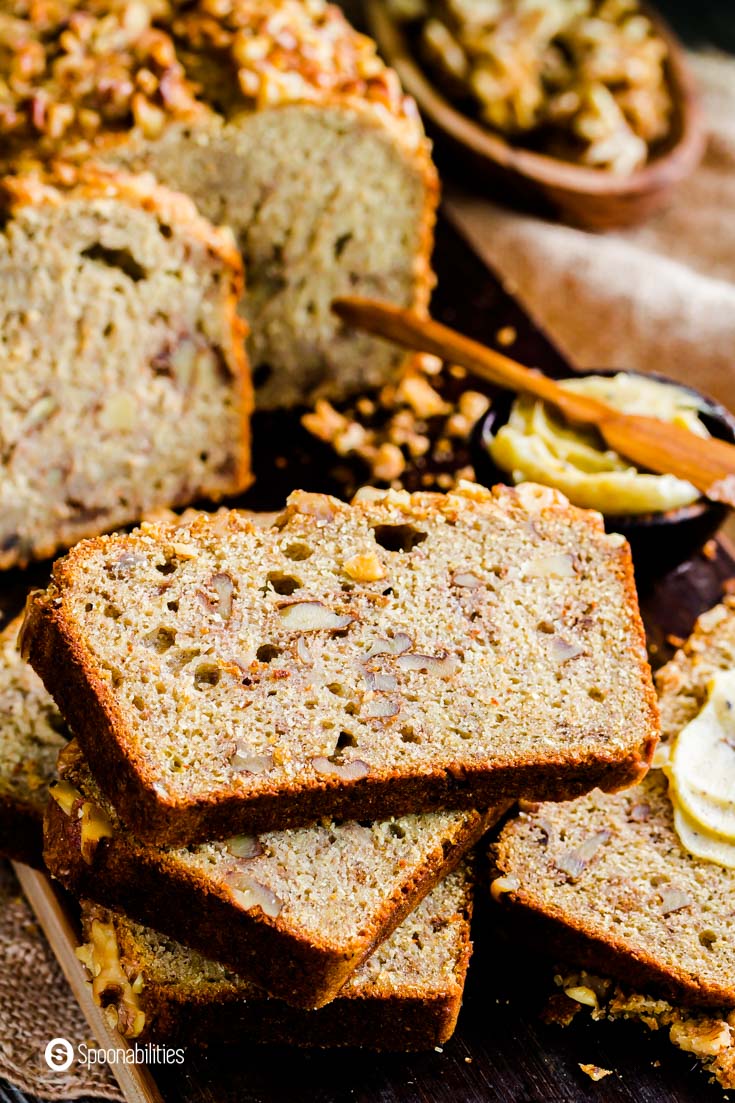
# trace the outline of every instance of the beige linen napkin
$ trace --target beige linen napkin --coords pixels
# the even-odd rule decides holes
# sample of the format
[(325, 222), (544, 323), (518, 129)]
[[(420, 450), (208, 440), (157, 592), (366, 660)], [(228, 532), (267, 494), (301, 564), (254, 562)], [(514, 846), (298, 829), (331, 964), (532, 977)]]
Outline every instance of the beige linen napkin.
[(676, 190), (669, 208), (644, 225), (625, 231), (595, 234), (503, 210), (484, 199), (448, 188), (447, 204), (465, 233), (540, 323), (578, 367), (620, 367), (659, 371), (696, 386), (735, 409), (735, 60), (711, 54), (689, 57), (699, 84), (709, 132), (708, 149), (699, 170)]
[(47, 1100), (69, 1100), (84, 1097), (118, 1101), (123, 1097), (107, 1066), (85, 1065), (75, 1061), (66, 1072), (51, 1071), (44, 1059), (45, 1046), (54, 1038), (64, 1037), (76, 1048), (83, 1042), (90, 1042), (90, 1031), (55, 958), (36, 923), (34, 918), (7, 863), (0, 861), (0, 1076), (23, 1091)]

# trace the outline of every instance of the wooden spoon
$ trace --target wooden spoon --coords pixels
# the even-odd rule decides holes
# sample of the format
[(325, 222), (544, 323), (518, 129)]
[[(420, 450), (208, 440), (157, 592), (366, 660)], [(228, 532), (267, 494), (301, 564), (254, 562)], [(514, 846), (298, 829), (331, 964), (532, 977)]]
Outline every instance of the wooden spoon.
[(357, 297), (336, 299), (331, 307), (344, 323), (413, 350), (431, 353), (467, 368), (486, 380), (516, 392), (534, 396), (555, 407), (569, 423), (596, 427), (608, 446), (642, 469), (676, 476), (691, 483), (708, 499), (735, 506), (735, 446), (712, 438), (702, 438), (684, 429), (656, 418), (625, 414), (596, 399), (566, 390), (550, 378), (474, 341), (431, 319), (384, 303)]
[(447, 168), (464, 170), (470, 186), (477, 192), (479, 180), (487, 182), (492, 190), (516, 202), (521, 199), (572, 224), (595, 230), (631, 225), (644, 219), (667, 202), (673, 188), (695, 168), (704, 150), (705, 134), (693, 80), (683, 49), (662, 19), (645, 4), (644, 11), (667, 46), (666, 76), (673, 106), (669, 136), (653, 150), (648, 162), (630, 175), (620, 176), (606, 169), (588, 167), (528, 149), (491, 130), (453, 105), (422, 68), (401, 25), (391, 17), (384, 0), (366, 0), (366, 14), (371, 32), (387, 62), (397, 71), (404, 89), (416, 100), (431, 132), (437, 138), (438, 152), (445, 151)]

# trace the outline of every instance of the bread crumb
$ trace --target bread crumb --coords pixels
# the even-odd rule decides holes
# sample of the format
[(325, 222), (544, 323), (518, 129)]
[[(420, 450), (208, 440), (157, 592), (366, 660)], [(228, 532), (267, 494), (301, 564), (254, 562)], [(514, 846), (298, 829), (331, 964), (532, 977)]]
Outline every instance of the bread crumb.
[(606, 1069), (592, 1064), (586, 1064), (580, 1063), (579, 1066), (581, 1070), (595, 1082), (600, 1080), (607, 1076), (611, 1075), (613, 1070)]
[(514, 343), (517, 338), (517, 332), (514, 326), (505, 326), (497, 331), (496, 336), (497, 343), (504, 347), (506, 347)]

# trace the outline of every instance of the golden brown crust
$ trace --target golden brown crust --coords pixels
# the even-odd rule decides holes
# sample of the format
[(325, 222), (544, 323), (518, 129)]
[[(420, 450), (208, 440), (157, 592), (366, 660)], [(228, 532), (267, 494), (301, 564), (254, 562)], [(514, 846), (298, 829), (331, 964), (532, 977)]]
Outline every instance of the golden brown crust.
[[(441, 852), (427, 855), (425, 865), (386, 899), (381, 912), (366, 923), (357, 940), (338, 948), (333, 941), (310, 939), (279, 917), (270, 918), (257, 909), (247, 912), (234, 905), (229, 895), (214, 892), (210, 882), (159, 847), (141, 845), (133, 836), (119, 830), (83, 856), (79, 819), (51, 799), (46, 810), (44, 857), (48, 870), (74, 895), (123, 912), (135, 920), (154, 927), (217, 960), (291, 1005), (306, 1008), (319, 1007), (333, 999), (354, 971), (445, 875), (453, 870), (470, 847), (498, 820), (505, 807), (474, 814), (441, 848)], [(59, 755), (59, 777), (76, 785), (82, 757), (74, 742)]]
[(356, 1046), (394, 1052), (427, 1049), (447, 1042), (455, 1030), (471, 953), (470, 922), (472, 911), (472, 878), (466, 882), (463, 907), (452, 920), (460, 943), (443, 991), (422, 991), (421, 984), (407, 982), (402, 990), (388, 993), (375, 985), (348, 985), (332, 1002), (318, 1009), (305, 1012), (249, 988), (246, 998), (239, 983), (221, 981), (208, 992), (181, 982), (174, 985), (162, 983), (146, 969), (145, 951), (137, 942), (128, 922), (83, 901), (82, 916), (84, 934), (88, 939), (93, 919), (114, 923), (120, 962), (125, 973), (132, 979), (141, 975), (144, 983), (138, 999), (145, 1016), (143, 1028), (136, 1041), (183, 1041), (191, 1045), (241, 1040), (244, 1034), (253, 1042), (318, 1047)]

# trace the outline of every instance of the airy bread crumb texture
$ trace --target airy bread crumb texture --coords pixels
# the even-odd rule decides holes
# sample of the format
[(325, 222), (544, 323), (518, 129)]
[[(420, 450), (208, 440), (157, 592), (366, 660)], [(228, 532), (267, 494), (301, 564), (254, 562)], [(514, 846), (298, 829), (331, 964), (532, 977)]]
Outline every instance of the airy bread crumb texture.
[(90, 169), (73, 175), (70, 187), (56, 186), (35, 176), (6, 178), (0, 190), (0, 343), (4, 368), (0, 380), (0, 442), (2, 446), (2, 478), (0, 482), (0, 566), (27, 562), (88, 535), (140, 519), (149, 508), (186, 503), (200, 496), (221, 497), (248, 484), (250, 384), (242, 349), (242, 325), (234, 310), (242, 285), (241, 265), (229, 235), (217, 231), (197, 215), (190, 201), (159, 188), (150, 180)]
[(730, 597), (700, 616), (693, 632), (684, 645), (667, 664), (658, 671), (655, 678), (659, 699), (662, 742), (668, 742), (696, 716), (706, 702), (709, 683), (717, 672), (735, 669), (735, 598)]
[[(497, 844), (497, 866), (502, 878), (494, 895), (565, 923), (571, 933), (617, 950), (651, 972), (651, 980), (678, 992), (679, 998), (696, 1003), (735, 1004), (735, 942), (732, 931), (732, 902), (735, 891), (735, 872), (691, 856), (683, 848), (675, 831), (666, 778), (655, 769), (637, 786), (615, 795), (596, 792), (566, 804), (543, 803), (537, 811), (524, 813), (505, 828)], [(626, 963), (620, 959), (621, 978), (626, 980)]]
[[(519, 768), (518, 790), (524, 790), (523, 767), (556, 767), (596, 779), (624, 760), (627, 778), (644, 768), (656, 737), (656, 714), (627, 548), (619, 538), (605, 535), (599, 515), (573, 509), (561, 495), (533, 485), (491, 492), (469, 485), (447, 495), (363, 492), (350, 507), (330, 497), (295, 492), (275, 526), (260, 530), (235, 512), (180, 525), (145, 525), (135, 533), (83, 543), (56, 565), (50, 591), (33, 599), (24, 645), (53, 693), (60, 697), (102, 787), (111, 742), (106, 734), (91, 730), (78, 694), (68, 694), (59, 664), (44, 658), (45, 619), (62, 626), (87, 685), (103, 704), (111, 738), (161, 804), (173, 809), (234, 797), (245, 804), (257, 795), (315, 790), (329, 795), (368, 779), (389, 783), (399, 777), (458, 777), (463, 771)], [(569, 783), (546, 770), (542, 785), (562, 794)], [(472, 801), (471, 784), (461, 799)]]

